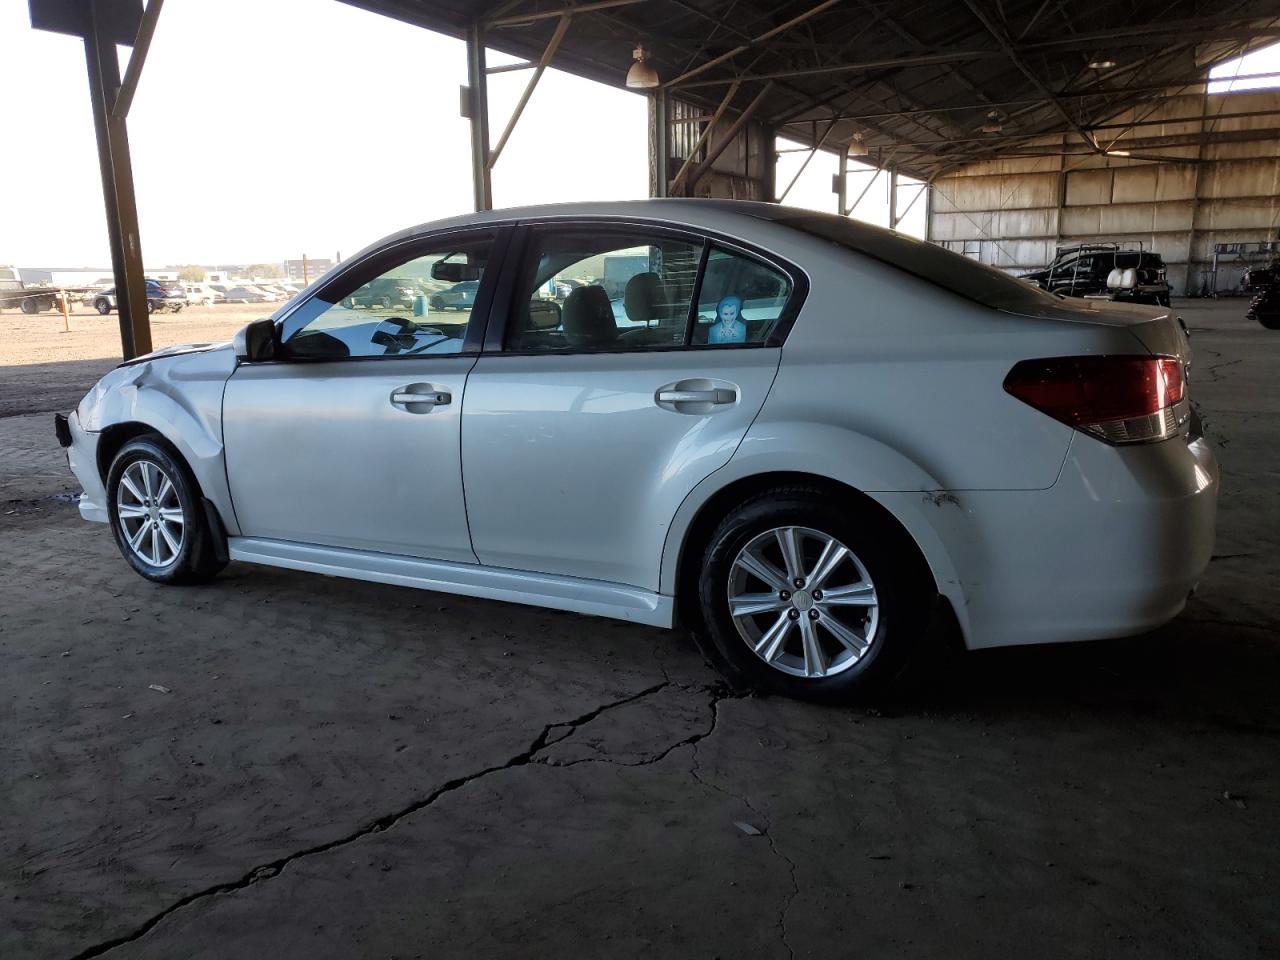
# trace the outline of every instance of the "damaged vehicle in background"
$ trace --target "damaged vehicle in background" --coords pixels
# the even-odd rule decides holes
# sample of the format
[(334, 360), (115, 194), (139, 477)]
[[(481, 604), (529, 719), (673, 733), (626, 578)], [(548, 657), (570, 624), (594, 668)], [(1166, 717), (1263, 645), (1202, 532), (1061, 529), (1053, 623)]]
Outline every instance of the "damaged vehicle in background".
[[(737, 681), (801, 698), (839, 702), (882, 688), (925, 653), (930, 619), (945, 612), (969, 648), (1118, 637), (1150, 629), (1178, 614), (1209, 561), (1214, 539), (1218, 468), (1189, 408), (1189, 341), (1176, 319), (1153, 307), (1054, 296), (940, 247), (845, 218), (754, 202), (653, 200), (490, 211), (408, 229), (370, 247), (230, 343), (169, 348), (126, 363), (105, 376), (55, 429), (82, 487), (80, 514), (108, 525), (122, 555), (139, 575), (163, 585), (206, 581), (233, 560), (547, 607), (693, 631), (709, 660)], [(401, 276), (479, 285), (468, 310), (417, 317), (400, 308), (354, 308)], [(545, 298), (549, 283), (589, 274), (602, 257), (617, 257), (625, 325), (615, 317), (617, 294), (595, 281), (575, 287), (562, 304)]]
[(1117, 242), (1098, 242), (1058, 248), (1052, 263), (1046, 269), (1022, 275), (1021, 279), (1033, 282), (1050, 293), (1078, 297), (1104, 297), (1116, 301), (1169, 306), (1171, 291), (1166, 278), (1166, 268), (1161, 255), (1141, 249), (1123, 249)]

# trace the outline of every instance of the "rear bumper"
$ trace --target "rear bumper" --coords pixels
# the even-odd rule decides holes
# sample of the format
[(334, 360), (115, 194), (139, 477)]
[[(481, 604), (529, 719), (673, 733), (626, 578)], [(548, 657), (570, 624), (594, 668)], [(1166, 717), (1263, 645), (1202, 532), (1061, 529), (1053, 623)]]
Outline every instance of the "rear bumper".
[(931, 525), (957, 574), (938, 586), (954, 607), (970, 648), (1098, 639), (1131, 635), (1157, 627), (1180, 613), (1207, 565), (1213, 549), (1219, 474), (1212, 452), (1204, 439), (1174, 439), (1152, 445), (1113, 447), (1077, 434), (1057, 483), (1046, 491), (958, 492), (958, 506), (945, 500), (932, 511)]
[(79, 512), (84, 519), (96, 522), (108, 522), (106, 490), (98, 470), (97, 455), (98, 433), (83, 430), (76, 412), (72, 412), (66, 419), (66, 427), (70, 437), (70, 445), (66, 447), (69, 466), (83, 489), (79, 503)]

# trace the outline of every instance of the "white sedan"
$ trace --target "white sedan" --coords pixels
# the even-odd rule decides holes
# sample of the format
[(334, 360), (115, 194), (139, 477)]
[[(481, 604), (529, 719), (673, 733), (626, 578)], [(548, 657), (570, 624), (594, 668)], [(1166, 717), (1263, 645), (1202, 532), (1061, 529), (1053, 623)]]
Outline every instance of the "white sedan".
[[(110, 525), (123, 556), (140, 575), (163, 584), (206, 580), (234, 560), (570, 610), (665, 627), (690, 625), (715, 663), (740, 680), (802, 698), (841, 700), (889, 682), (918, 652), (932, 610), (949, 605), (969, 648), (1121, 636), (1158, 626), (1179, 612), (1211, 557), (1218, 469), (1189, 409), (1187, 335), (1167, 309), (1059, 298), (941, 248), (854, 221), (770, 205), (722, 201), (658, 200), (494, 211), (416, 227), (369, 247), (229, 343), (168, 349), (126, 363), (102, 379), (57, 430), (83, 488), (81, 515)], [(461, 313), (342, 306), (387, 281), (479, 284), (473, 306)], [(581, 284), (559, 305), (541, 292), (559, 277), (600, 276), (609, 261), (612, 289)], [(620, 283), (626, 323), (615, 315)]]

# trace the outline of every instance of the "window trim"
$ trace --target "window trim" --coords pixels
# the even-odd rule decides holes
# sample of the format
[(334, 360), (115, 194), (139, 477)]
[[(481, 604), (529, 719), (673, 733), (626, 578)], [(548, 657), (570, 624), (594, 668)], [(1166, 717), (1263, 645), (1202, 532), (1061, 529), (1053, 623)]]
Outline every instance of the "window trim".
[[(483, 356), (547, 356), (608, 355), (708, 350), (712, 352), (782, 347), (808, 295), (810, 286), (807, 274), (796, 264), (740, 239), (700, 228), (681, 226), (640, 217), (576, 216), (560, 218), (540, 218), (519, 221), (506, 251), (500, 287), (492, 305), (483, 345)], [(623, 232), (636, 230), (702, 246), (686, 327), (684, 343), (660, 346), (633, 347), (621, 346), (607, 349), (509, 350), (502, 345), (518, 294), (516, 290), (537, 233), (547, 231), (585, 229), (597, 229), (602, 227)], [(690, 343), (707, 260), (712, 244), (741, 255), (761, 261), (785, 274), (791, 281), (792, 289), (769, 338), (763, 342), (715, 345)]]
[(474, 306), (469, 318), (461, 350), (457, 353), (407, 356), (375, 355), (340, 357), (335, 358), (283, 356), (259, 363), (282, 364), (340, 363), (374, 361), (440, 359), (477, 354), (481, 352), (495, 294), (506, 267), (506, 255), (513, 231), (511, 223), (470, 225), (404, 238), (369, 251), (343, 264), (335, 275), (327, 278), (308, 295), (273, 317), (280, 349), (284, 346), (281, 334), (288, 319), (310, 302), (322, 296), (336, 304), (347, 295), (391, 268), (425, 254), (436, 244), (454, 239), (461, 242), (491, 236), (490, 264), (497, 264), (498, 269), (486, 269), (481, 279)]

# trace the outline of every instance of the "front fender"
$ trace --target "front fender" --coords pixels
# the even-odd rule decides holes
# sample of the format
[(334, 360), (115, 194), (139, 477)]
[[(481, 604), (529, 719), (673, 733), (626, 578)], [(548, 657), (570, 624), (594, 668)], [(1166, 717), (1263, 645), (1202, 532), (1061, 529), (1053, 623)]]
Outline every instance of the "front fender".
[(239, 534), (227, 484), (223, 450), (221, 413), (223, 390), (237, 363), (230, 347), (173, 356), (160, 356), (121, 366), (102, 379), (81, 404), (77, 414), (85, 430), (98, 433), (118, 425), (136, 423), (151, 427), (171, 443), (184, 457), (205, 496), (215, 505), (229, 534)]

